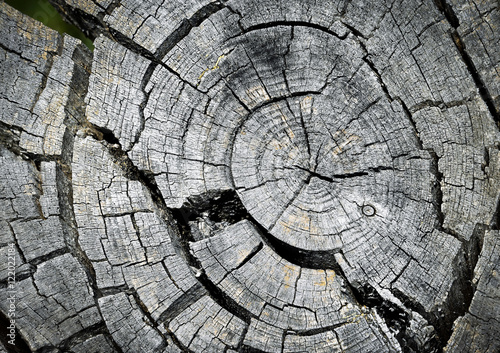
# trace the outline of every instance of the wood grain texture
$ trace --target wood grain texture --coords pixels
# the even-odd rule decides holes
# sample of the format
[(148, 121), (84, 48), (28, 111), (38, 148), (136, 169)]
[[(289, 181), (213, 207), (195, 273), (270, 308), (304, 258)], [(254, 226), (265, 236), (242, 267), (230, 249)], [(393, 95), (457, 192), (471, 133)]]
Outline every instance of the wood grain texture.
[[(368, 2), (363, 0), (296, 1), (242, 0), (217, 1), (52, 0), (65, 18), (96, 40), (92, 54), (78, 40), (62, 36), (4, 4), (0, 4), (0, 176), (0, 250), (15, 263), (16, 285), (12, 287), (10, 262), (0, 261), (0, 291), (5, 299), (15, 287), (16, 348), (1, 337), (0, 351), (65, 352), (270, 352), (496, 352), (500, 347), (496, 334), (500, 329), (498, 277), (499, 266), (500, 142), (499, 7), (496, 1), (445, 0)], [(10, 301), (0, 301), (0, 322), (7, 327)]]

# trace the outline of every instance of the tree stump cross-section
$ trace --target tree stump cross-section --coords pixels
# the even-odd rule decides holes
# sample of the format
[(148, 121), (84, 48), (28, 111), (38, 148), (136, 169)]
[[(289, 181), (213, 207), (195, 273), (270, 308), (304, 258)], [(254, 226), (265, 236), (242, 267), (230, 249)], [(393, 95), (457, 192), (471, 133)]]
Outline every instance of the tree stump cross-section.
[(500, 9), (497, 1), (445, 0), (368, 2), (363, 0), (298, 1), (240, 0), (141, 1), (133, 0), (51, 0), (63, 16), (95, 40), (93, 53), (77, 40), (59, 34), (2, 3), (0, 7), (0, 58), (2, 66), (0, 93), (0, 247), (2, 252), (0, 319), (2, 328), (0, 352), (329, 352), (499, 352), (500, 319), (500, 215)]

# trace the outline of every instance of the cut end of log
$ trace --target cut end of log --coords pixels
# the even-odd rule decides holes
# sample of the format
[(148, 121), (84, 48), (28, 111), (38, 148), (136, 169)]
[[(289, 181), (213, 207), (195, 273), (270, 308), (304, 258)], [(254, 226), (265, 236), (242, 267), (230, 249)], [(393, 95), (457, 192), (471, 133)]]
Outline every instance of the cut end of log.
[(66, 18), (97, 39), (92, 54), (77, 40), (60, 34), (0, 3), (0, 60), (2, 66), (0, 98), (0, 248), (8, 259), (0, 268), (0, 292), (14, 299), (0, 301), (0, 325), (13, 328), (0, 337), (0, 351), (63, 352), (297, 352), (498, 352), (500, 345), (499, 245), (500, 145), (499, 121), (500, 9), (494, 0), (475, 4), (468, 0), (396, 2), (390, 5), (361, 1), (239, 1), (76, 1), (52, 0)]

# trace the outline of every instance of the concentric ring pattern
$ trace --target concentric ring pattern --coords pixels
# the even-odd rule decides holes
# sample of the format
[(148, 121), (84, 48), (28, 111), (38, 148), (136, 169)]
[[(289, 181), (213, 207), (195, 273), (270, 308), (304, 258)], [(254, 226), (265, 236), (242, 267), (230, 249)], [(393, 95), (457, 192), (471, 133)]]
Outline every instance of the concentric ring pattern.
[[(43, 262), (33, 276), (40, 276), (46, 266), (58, 267), (69, 261), (75, 269), (82, 265), (89, 277), (89, 303), (75, 311), (96, 310), (96, 320), (92, 325), (110, 348), (128, 352), (369, 352), (436, 351), (445, 346), (453, 332), (452, 323), (466, 312), (475, 293), (470, 284), (486, 229), (495, 227), (498, 184), (492, 171), (498, 162), (499, 133), (494, 121), (494, 102), (479, 91), (469, 65), (451, 36), (454, 30), (442, 8), (431, 1), (412, 1), (382, 5), (358, 1), (243, 1), (137, 2), (129, 0), (101, 6), (105, 11), (67, 2), (65, 9), (75, 14), (85, 11), (101, 33), (87, 68), (84, 112), (67, 112), (76, 116), (63, 141), (73, 153), (61, 153), (67, 179), (58, 196), (71, 211), (61, 213), (74, 242), (56, 258)], [(36, 342), (35, 336), (27, 340), (34, 350), (50, 345)]]

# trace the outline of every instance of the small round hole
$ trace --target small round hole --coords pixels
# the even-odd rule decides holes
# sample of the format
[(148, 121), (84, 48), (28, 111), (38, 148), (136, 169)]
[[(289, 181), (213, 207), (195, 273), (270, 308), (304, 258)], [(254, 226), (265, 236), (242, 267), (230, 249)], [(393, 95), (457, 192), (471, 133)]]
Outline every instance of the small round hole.
[(375, 216), (376, 212), (376, 210), (374, 206), (367, 204), (362, 206), (362, 212), (365, 216), (370, 217), (371, 217)]

